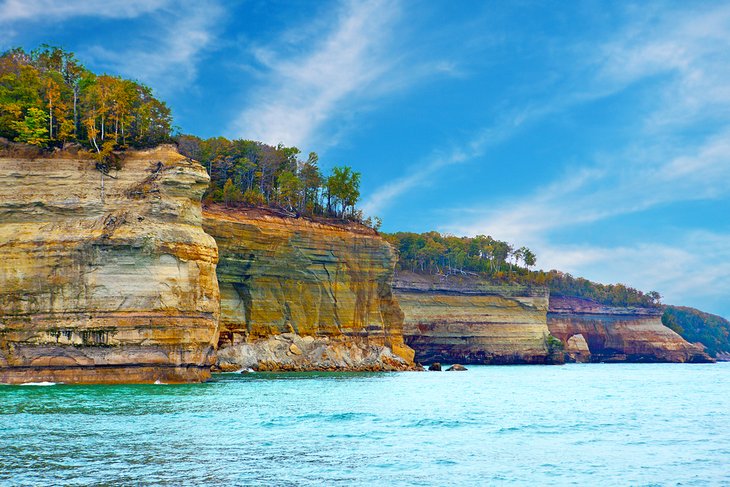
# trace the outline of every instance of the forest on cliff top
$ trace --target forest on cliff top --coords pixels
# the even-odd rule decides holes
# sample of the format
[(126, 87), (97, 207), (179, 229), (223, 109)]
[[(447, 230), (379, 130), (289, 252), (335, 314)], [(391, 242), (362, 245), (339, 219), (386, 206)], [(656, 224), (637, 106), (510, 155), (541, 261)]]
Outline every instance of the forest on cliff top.
[[(320, 216), (359, 222), (378, 230), (381, 222), (378, 217), (364, 218), (358, 208), (361, 174), (346, 165), (333, 167), (328, 176), (320, 171), (318, 154), (310, 152), (305, 159), (298, 148), (241, 139), (232, 141), (222, 137), (202, 139), (193, 135), (174, 134), (172, 113), (167, 104), (154, 96), (151, 88), (139, 82), (107, 74), (96, 74), (84, 67), (74, 54), (55, 47), (44, 45), (30, 52), (17, 47), (0, 55), (0, 137), (51, 151), (73, 144), (86, 149), (98, 159), (97, 168), (107, 172), (113, 155), (128, 148), (143, 149), (166, 143), (176, 143), (181, 153), (202, 163), (212, 178), (203, 203), (222, 203), (229, 207), (244, 206), (278, 208), (296, 217), (301, 215)], [(547, 285), (554, 294), (581, 297), (616, 306), (659, 306), (660, 296), (655, 292), (646, 293), (622, 284), (604, 285), (557, 271), (530, 270), (537, 264), (537, 257), (530, 249), (494, 239), (490, 236), (459, 237), (430, 232), (420, 234), (401, 232), (383, 236), (399, 251), (399, 268), (428, 273), (472, 273), (492, 281)], [(677, 308), (665, 317), (668, 325), (691, 340), (706, 328), (719, 340), (718, 349), (728, 349), (728, 327), (715, 320)]]
[(398, 269), (422, 273), (450, 275), (475, 275), (494, 282), (516, 282), (521, 284), (547, 286), (552, 294), (585, 298), (609, 305), (620, 306), (659, 307), (661, 296), (656, 290), (646, 293), (623, 284), (602, 284), (556, 270), (530, 270), (537, 264), (537, 256), (527, 247), (516, 247), (508, 242), (497, 240), (490, 236), (460, 237), (432, 232), (421, 233), (400, 232), (383, 235), (399, 251)]
[[(49, 150), (75, 144), (86, 148), (97, 157), (106, 172), (114, 152), (130, 148), (150, 148), (162, 143), (176, 142), (181, 153), (199, 161), (207, 168), (212, 180), (204, 198), (204, 202), (220, 202), (230, 206), (240, 205), (277, 207), (298, 214), (319, 215), (362, 222), (362, 214), (355, 208), (360, 196), (360, 174), (348, 166), (335, 166), (327, 177), (321, 173), (317, 154), (312, 152), (303, 160), (297, 147), (273, 146), (252, 140), (228, 140), (220, 136), (206, 140), (190, 135), (173, 134), (172, 115), (166, 103), (154, 97), (150, 88), (138, 82), (106, 74), (97, 75), (83, 66), (73, 54), (56, 47), (43, 46), (28, 53), (17, 47), (0, 55), (0, 137)], [(363, 223), (378, 227), (370, 219)]]
[(715, 358), (719, 353), (730, 354), (730, 322), (719, 316), (703, 312), (694, 308), (674, 306), (667, 306), (662, 317), (663, 324), (679, 334), (688, 341), (693, 343), (699, 342), (705, 345), (708, 354)]

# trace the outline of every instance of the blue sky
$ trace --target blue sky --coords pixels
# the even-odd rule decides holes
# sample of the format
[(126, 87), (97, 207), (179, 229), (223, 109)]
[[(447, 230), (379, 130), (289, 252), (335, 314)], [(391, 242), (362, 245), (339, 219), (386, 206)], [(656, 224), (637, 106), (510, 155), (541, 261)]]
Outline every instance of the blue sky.
[(439, 231), (465, 235), (486, 234), (534, 249), (540, 268), (556, 268), (603, 282), (621, 282), (646, 290), (659, 290), (669, 303), (691, 305), (730, 317), (730, 6), (727, 2), (399, 1), (192, 1), (6, 0), (0, 4), (0, 47), (34, 47), (44, 42), (72, 49), (89, 68), (142, 80), (168, 101), (183, 132), (255, 139), (318, 151), (324, 167), (347, 163), (363, 173), (363, 209), (384, 219), (384, 230)]

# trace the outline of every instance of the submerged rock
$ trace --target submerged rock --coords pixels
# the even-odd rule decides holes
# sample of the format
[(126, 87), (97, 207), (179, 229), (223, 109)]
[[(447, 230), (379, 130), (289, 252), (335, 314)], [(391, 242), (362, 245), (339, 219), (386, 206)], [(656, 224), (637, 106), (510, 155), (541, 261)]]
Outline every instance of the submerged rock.
[(468, 369), (462, 365), (458, 364), (454, 364), (447, 369), (447, 371), (467, 371)]
[(442, 368), (441, 363), (435, 362), (436, 363), (432, 363), (428, 368), (429, 371), (442, 371)]

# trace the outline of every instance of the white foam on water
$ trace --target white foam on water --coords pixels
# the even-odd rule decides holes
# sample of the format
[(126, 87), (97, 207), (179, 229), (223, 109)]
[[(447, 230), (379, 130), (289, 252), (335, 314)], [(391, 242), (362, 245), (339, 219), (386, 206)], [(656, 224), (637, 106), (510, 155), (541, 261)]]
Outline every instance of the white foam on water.
[(59, 384), (55, 382), (27, 382), (29, 383), (25, 383), (19, 384), (22, 386), (53, 386)]

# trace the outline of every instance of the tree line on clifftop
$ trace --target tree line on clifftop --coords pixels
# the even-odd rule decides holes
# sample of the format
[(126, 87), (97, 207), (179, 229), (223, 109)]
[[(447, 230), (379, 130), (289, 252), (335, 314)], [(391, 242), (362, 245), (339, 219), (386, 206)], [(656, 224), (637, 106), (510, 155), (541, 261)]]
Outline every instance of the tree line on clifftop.
[(153, 96), (150, 88), (138, 82), (106, 74), (98, 75), (85, 68), (73, 54), (58, 48), (45, 45), (28, 53), (17, 47), (0, 55), (0, 137), (44, 148), (60, 147), (68, 143), (77, 143), (90, 149), (102, 158), (109, 155), (112, 151), (128, 147), (143, 148), (171, 141), (172, 119), (171, 112), (167, 105)]
[(707, 354), (715, 358), (720, 354), (730, 355), (730, 322), (722, 317), (700, 311), (696, 309), (687, 307), (667, 306), (662, 317), (663, 324), (679, 334), (688, 341), (694, 343), (699, 342), (705, 345)]
[[(154, 97), (150, 88), (138, 82), (106, 74), (98, 75), (85, 68), (74, 55), (59, 48), (45, 45), (28, 53), (19, 47), (0, 55), (0, 137), (49, 150), (65, 147), (70, 143), (86, 148), (99, 160), (100, 170), (107, 173), (115, 152), (128, 148), (150, 148), (162, 143), (176, 142), (181, 153), (199, 161), (207, 168), (211, 178), (210, 186), (204, 197), (206, 203), (217, 202), (230, 206), (244, 205), (276, 207), (300, 214), (317, 215), (362, 221), (362, 215), (356, 207), (360, 194), (360, 173), (347, 166), (334, 167), (327, 177), (320, 171), (318, 154), (312, 152), (303, 160), (297, 147), (273, 146), (252, 140), (228, 140), (220, 136), (206, 140), (190, 135), (173, 135), (172, 114), (166, 103)], [(377, 229), (381, 223), (376, 219), (365, 219), (364, 223)]]
[(659, 307), (661, 295), (655, 291), (647, 293), (621, 284), (605, 285), (555, 270), (546, 271), (530, 269), (537, 263), (537, 256), (527, 247), (516, 247), (507, 242), (494, 239), (490, 236), (479, 235), (475, 237), (459, 237), (432, 232), (422, 233), (399, 232), (383, 235), (399, 252), (398, 269), (422, 273), (448, 275), (472, 275), (496, 282), (513, 282), (530, 285), (546, 285), (554, 295), (573, 296), (593, 300), (607, 305), (620, 306)]
[(175, 138), (181, 153), (202, 163), (207, 169), (211, 178), (210, 185), (204, 196), (204, 203), (219, 202), (231, 207), (240, 205), (277, 207), (297, 214), (326, 216), (362, 222), (377, 229), (380, 225), (379, 220), (363, 219), (362, 214), (356, 207), (360, 194), (361, 174), (348, 166), (335, 166), (328, 177), (319, 169), (319, 156), (314, 152), (310, 152), (306, 159), (301, 158), (301, 152), (297, 147), (273, 146), (260, 142), (240, 139), (232, 141), (222, 137), (203, 139), (189, 135), (180, 135)]
[[(381, 222), (377, 217), (364, 219), (357, 205), (360, 195), (361, 174), (344, 165), (335, 167), (325, 176), (320, 169), (318, 155), (312, 151), (305, 159), (297, 147), (275, 146), (251, 140), (229, 140), (222, 137), (203, 139), (190, 135), (173, 135), (172, 114), (166, 103), (154, 97), (150, 88), (138, 82), (106, 74), (97, 75), (83, 66), (74, 55), (59, 48), (44, 45), (30, 52), (17, 47), (0, 55), (0, 137), (50, 150), (72, 143), (87, 149), (99, 159), (101, 172), (106, 172), (115, 153), (126, 148), (150, 148), (162, 143), (176, 142), (181, 153), (202, 163), (210, 175), (210, 185), (204, 196), (204, 203), (220, 203), (230, 206), (275, 207), (300, 215), (324, 216), (361, 222), (377, 230)], [(557, 271), (531, 271), (537, 260), (532, 250), (485, 236), (467, 237), (448, 236), (433, 232), (418, 234), (401, 232), (384, 236), (400, 251), (399, 268), (426, 273), (473, 273), (488, 279), (546, 285), (556, 294), (582, 297), (613, 305), (658, 306), (660, 297), (656, 292), (645, 293), (621, 284), (604, 285)]]

